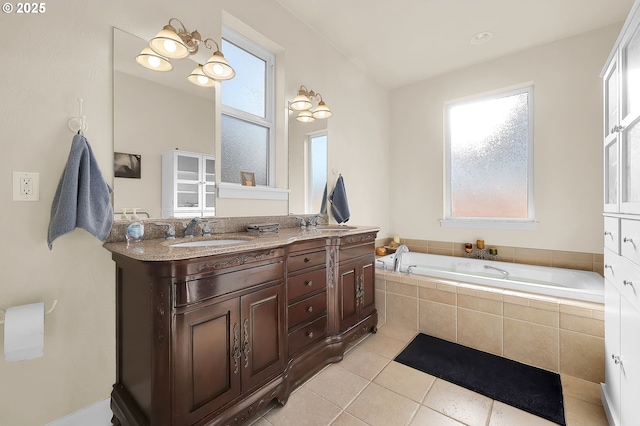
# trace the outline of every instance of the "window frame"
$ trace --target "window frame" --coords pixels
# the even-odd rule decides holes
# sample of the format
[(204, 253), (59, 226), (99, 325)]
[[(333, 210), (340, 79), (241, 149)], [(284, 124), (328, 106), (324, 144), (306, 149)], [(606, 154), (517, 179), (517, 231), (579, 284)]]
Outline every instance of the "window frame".
[[(267, 143), (268, 147), (267, 157), (267, 183), (266, 187), (275, 187), (275, 135), (276, 131), (275, 118), (275, 64), (276, 60), (275, 53), (265, 48), (251, 39), (227, 26), (222, 26), (222, 38), (230, 43), (265, 62), (265, 117), (261, 117), (233, 107), (224, 104), (221, 97), (220, 103), (221, 107), (221, 116), (226, 116), (264, 127), (268, 129), (267, 135), (268, 139)], [(221, 184), (228, 185), (240, 185), (229, 182), (225, 182), (221, 180)], [(222, 157), (222, 138), (220, 142), (221, 161), (225, 161)]]
[[(498, 90), (488, 93), (476, 95), (467, 98), (448, 101), (444, 103), (444, 150), (445, 160), (444, 219), (439, 220), (442, 227), (496, 229), (519, 230), (537, 230), (538, 223), (535, 219), (534, 178), (534, 83), (527, 83), (519, 86)], [(480, 101), (488, 101), (524, 93), (527, 94), (528, 143), (527, 148), (527, 218), (508, 218), (488, 217), (484, 218), (452, 217), (451, 170), (451, 136), (449, 119), (451, 108), (457, 106)]]

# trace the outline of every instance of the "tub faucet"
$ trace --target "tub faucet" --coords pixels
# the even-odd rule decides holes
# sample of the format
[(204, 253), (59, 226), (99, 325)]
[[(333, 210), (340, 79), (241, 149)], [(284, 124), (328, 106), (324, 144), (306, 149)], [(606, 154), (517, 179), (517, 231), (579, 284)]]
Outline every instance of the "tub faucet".
[(193, 237), (195, 234), (195, 228), (197, 224), (201, 223), (202, 219), (199, 217), (195, 217), (188, 223), (186, 227), (184, 236), (187, 237)]
[(505, 270), (495, 267), (487, 265), (484, 265), (484, 268), (487, 269), (492, 269), (498, 271), (507, 278), (509, 276), (509, 272)]
[(393, 267), (393, 272), (400, 272), (400, 270), (402, 262), (402, 255), (405, 253), (409, 253), (409, 250), (407, 246), (403, 244), (398, 247), (396, 251), (394, 256)]

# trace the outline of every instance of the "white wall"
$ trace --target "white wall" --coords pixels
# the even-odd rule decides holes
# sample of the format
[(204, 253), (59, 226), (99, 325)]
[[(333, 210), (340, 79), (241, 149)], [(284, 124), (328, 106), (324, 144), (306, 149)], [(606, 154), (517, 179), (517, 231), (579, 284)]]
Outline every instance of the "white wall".
[[(392, 125), (391, 158), (391, 230), (402, 237), (439, 241), (470, 242), (483, 238), (487, 244), (583, 252), (602, 253), (602, 94), (599, 74), (622, 25), (614, 25), (606, 28), (517, 53), (400, 88), (392, 92), (391, 109)], [(540, 222), (538, 231), (515, 231), (441, 228), (438, 220), (443, 218), (444, 158), (444, 102), (532, 81), (534, 85), (534, 162), (535, 219)]]
[[(386, 154), (389, 137), (388, 94), (310, 30), (272, 0), (238, 0), (218, 2), (188, 1), (132, 1), (120, 0), (105, 2), (71, 0), (63, 2), (48, 2), (46, 13), (41, 15), (2, 14), (0, 61), (2, 65), (0, 117), (0, 139), (3, 145), (0, 186), (5, 246), (0, 257), (0, 269), (3, 273), (0, 289), (0, 308), (35, 302), (59, 300), (56, 310), (45, 319), (45, 355), (35, 360), (12, 363), (0, 361), (0, 425), (40, 426), (108, 397), (115, 378), (114, 263), (99, 241), (84, 231), (78, 230), (54, 240), (52, 252), (47, 249), (46, 238), (51, 202), (68, 156), (73, 134), (66, 127), (67, 120), (77, 115), (77, 98), (82, 96), (89, 127), (86, 134), (108, 183), (113, 183), (112, 26), (148, 39), (172, 17), (178, 17), (191, 29), (197, 29), (204, 35), (220, 40), (223, 8), (284, 48), (286, 72), (279, 82), (283, 95), (292, 98), (300, 84), (306, 84), (321, 92), (336, 115), (331, 119), (329, 168), (339, 168), (346, 180), (352, 214), (351, 223), (380, 225), (383, 229), (388, 227), (387, 182), (377, 176), (387, 176)], [(40, 172), (40, 202), (12, 202), (11, 171)], [(280, 129), (278, 144), (285, 144), (286, 129)], [(152, 22), (153, 34), (140, 24)], [(376, 184), (376, 192), (360, 190)], [(246, 214), (263, 214), (254, 210)]]

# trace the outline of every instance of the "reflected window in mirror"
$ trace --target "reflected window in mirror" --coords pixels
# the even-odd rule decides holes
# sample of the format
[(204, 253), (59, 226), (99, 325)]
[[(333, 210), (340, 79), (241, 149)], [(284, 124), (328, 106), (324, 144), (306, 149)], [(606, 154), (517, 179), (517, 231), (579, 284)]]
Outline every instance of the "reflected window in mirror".
[(234, 64), (236, 78), (222, 82), (221, 96), (222, 104), (221, 137), (221, 181), (227, 183), (241, 183), (241, 171), (255, 173), (255, 183), (259, 185), (270, 186), (274, 179), (272, 175), (274, 168), (272, 162), (275, 157), (273, 152), (274, 116), (274, 71), (275, 57), (273, 53), (235, 31), (225, 27), (223, 31), (222, 48), (228, 61)]
[(310, 214), (315, 213), (320, 213), (325, 214), (327, 210), (326, 202), (327, 198), (327, 132), (320, 132), (308, 135), (306, 143), (306, 178), (307, 182), (306, 197), (306, 213)]

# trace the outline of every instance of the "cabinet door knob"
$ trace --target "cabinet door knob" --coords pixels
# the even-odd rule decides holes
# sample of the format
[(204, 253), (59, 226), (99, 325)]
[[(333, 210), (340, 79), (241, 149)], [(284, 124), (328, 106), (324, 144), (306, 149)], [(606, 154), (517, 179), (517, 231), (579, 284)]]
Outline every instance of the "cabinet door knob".
[(306, 258), (305, 257), (304, 262), (307, 263), (311, 262), (311, 259), (310, 258)]
[(631, 238), (624, 237), (623, 240), (623, 242), (627, 243), (628, 242), (633, 244), (633, 239)]
[(605, 231), (604, 234), (605, 236), (610, 235), (608, 236), (612, 236), (612, 233), (609, 231)]
[(621, 364), (621, 361), (620, 356), (613, 354), (612, 355), (612, 359), (613, 359), (615, 364), (617, 365)]
[(633, 283), (632, 281), (624, 280), (623, 279), (623, 283), (626, 287), (628, 285), (633, 287)]
[(311, 313), (312, 311), (313, 313), (313, 308), (314, 307), (310, 306), (307, 308), (307, 312)]
[(604, 266), (605, 269), (611, 269), (609, 270), (613, 271), (613, 269), (612, 265), (606, 264)]
[(312, 332), (308, 332), (307, 335), (310, 339), (312, 339), (314, 335), (315, 334), (311, 331)]
[(313, 284), (312, 280), (307, 280), (309, 281), (305, 281), (305, 285), (310, 287), (310, 286), (314, 285)]

